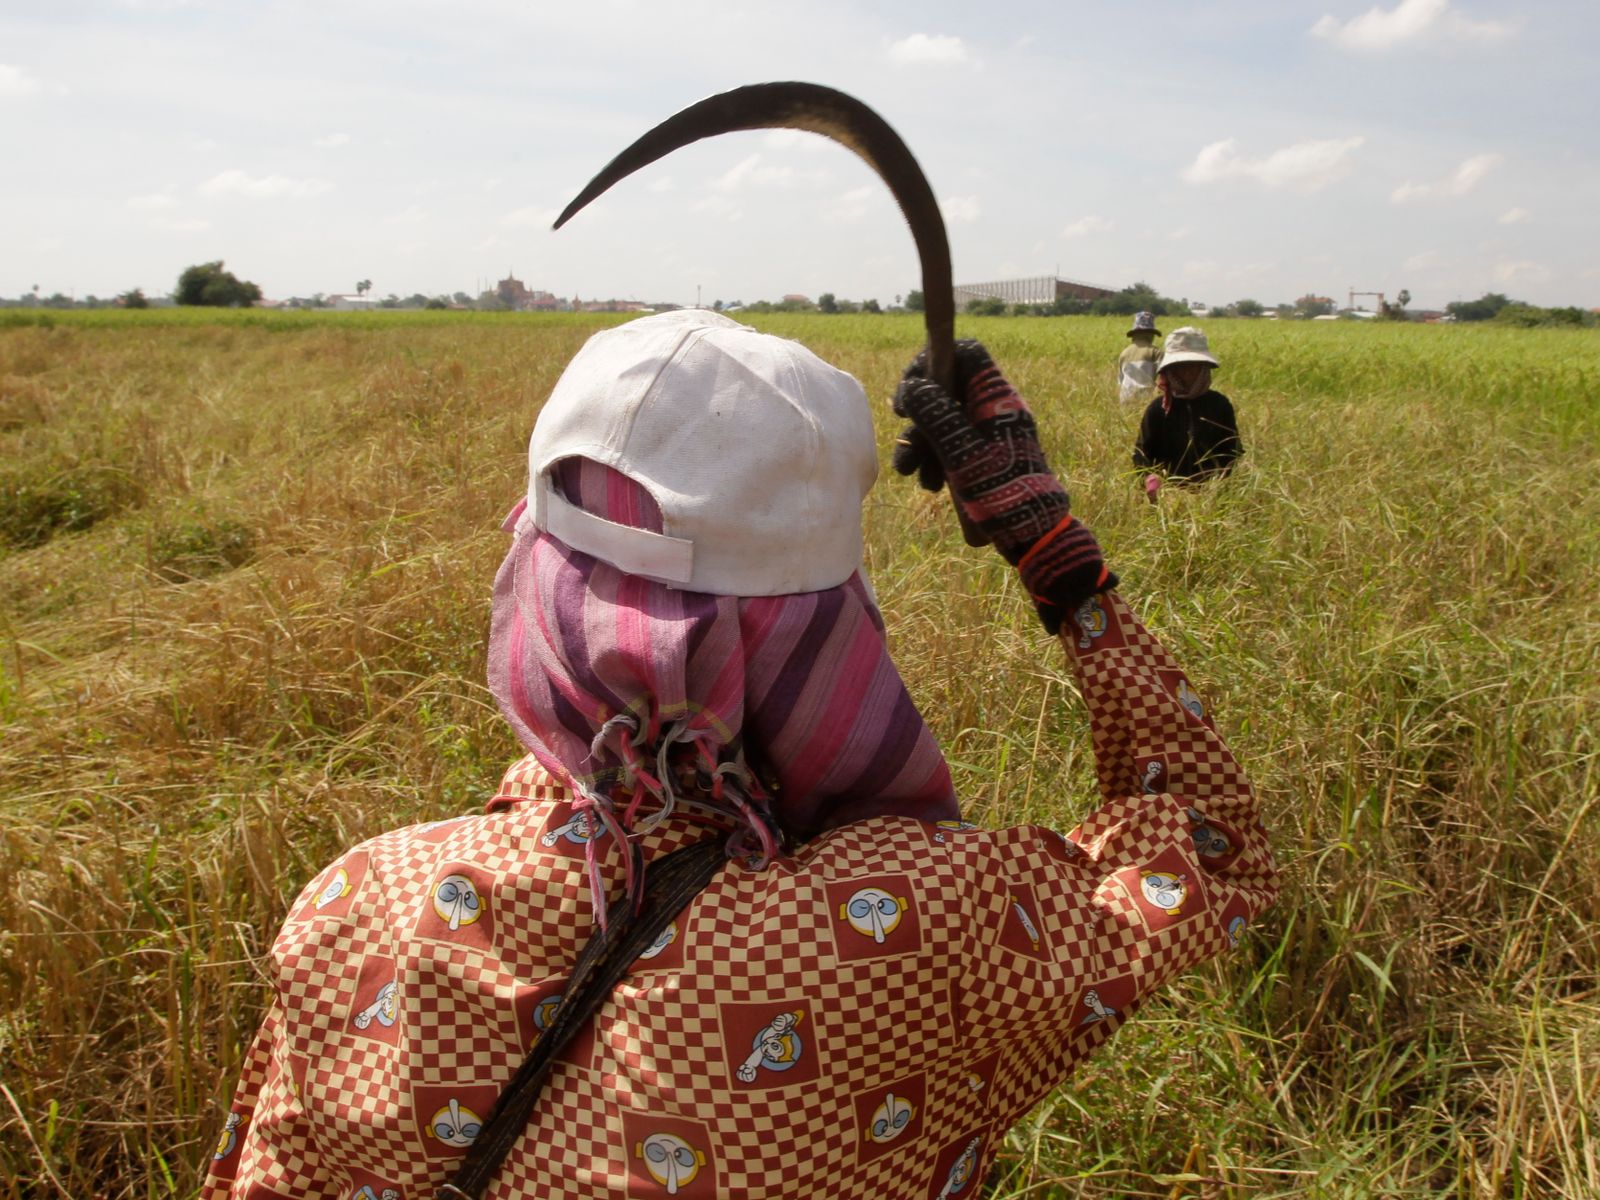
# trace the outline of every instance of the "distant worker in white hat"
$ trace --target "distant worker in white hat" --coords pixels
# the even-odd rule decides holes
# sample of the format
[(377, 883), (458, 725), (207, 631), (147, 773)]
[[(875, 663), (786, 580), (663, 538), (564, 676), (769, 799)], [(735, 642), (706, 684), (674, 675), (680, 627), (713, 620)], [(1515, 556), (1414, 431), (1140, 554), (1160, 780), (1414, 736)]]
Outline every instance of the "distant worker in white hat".
[(1151, 399), (1155, 390), (1157, 366), (1162, 353), (1154, 341), (1161, 336), (1152, 313), (1142, 311), (1135, 314), (1126, 335), (1130, 340), (1119, 356), (1116, 372), (1119, 398), (1125, 404)]
[(1157, 373), (1157, 392), (1144, 413), (1133, 453), (1133, 464), (1147, 472), (1143, 483), (1149, 499), (1154, 503), (1165, 478), (1191, 484), (1227, 474), (1243, 450), (1233, 406), (1226, 396), (1211, 388), (1211, 373), (1219, 364), (1210, 353), (1206, 335), (1197, 327), (1181, 327), (1167, 337)]

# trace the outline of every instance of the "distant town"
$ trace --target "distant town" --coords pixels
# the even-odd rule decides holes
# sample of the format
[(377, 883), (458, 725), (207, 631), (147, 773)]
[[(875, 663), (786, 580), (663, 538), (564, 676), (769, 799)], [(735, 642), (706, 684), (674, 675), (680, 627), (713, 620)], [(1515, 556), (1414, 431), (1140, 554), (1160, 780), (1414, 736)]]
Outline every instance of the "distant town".
[[(1434, 323), (1490, 321), (1521, 326), (1594, 326), (1600, 322), (1600, 309), (1537, 307), (1494, 292), (1475, 300), (1452, 301), (1442, 309), (1410, 308), (1410, 292), (1402, 288), (1392, 294), (1349, 288), (1343, 300), (1309, 291), (1293, 301), (1268, 305), (1250, 297), (1220, 305), (1164, 296), (1142, 281), (1118, 289), (1049, 274), (1031, 277), (955, 285), (953, 298), (958, 312), (983, 316), (1118, 316), (1143, 311), (1166, 317), (1332, 320), (1380, 320)], [(180, 275), (176, 290), (164, 296), (148, 296), (139, 288), (111, 297), (41, 294), (38, 287), (18, 298), (0, 298), (0, 308), (92, 309), (101, 308), (159, 308), (189, 305), (337, 311), (434, 310), (539, 313), (643, 313), (690, 307), (679, 302), (567, 297), (527, 285), (512, 272), (477, 293), (379, 295), (369, 280), (357, 280), (354, 290), (275, 299), (263, 296), (258, 285), (236, 278), (220, 261), (191, 266)], [(714, 300), (704, 305), (698, 295), (694, 306), (725, 312), (771, 312), (870, 313), (923, 311), (923, 294), (912, 288), (885, 306), (876, 299), (850, 300), (826, 291), (815, 298), (792, 292), (775, 301)]]

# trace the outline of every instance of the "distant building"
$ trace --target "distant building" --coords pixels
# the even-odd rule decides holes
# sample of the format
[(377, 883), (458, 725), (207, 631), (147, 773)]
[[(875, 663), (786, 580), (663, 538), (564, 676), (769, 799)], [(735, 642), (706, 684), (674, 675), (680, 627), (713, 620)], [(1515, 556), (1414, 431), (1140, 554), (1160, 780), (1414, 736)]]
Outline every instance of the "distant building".
[(326, 296), (325, 300), (326, 306), (338, 311), (369, 311), (379, 308), (379, 302), (377, 298), (369, 294), (355, 294), (334, 294)]
[(782, 303), (789, 303), (805, 305), (811, 305), (812, 301), (807, 296), (800, 294), (787, 294), (782, 297)]
[(513, 310), (520, 310), (533, 296), (523, 283), (515, 278), (514, 272), (508, 269), (508, 276), (497, 283), (495, 291), (501, 301)]
[(955, 304), (958, 311), (974, 300), (998, 299), (1008, 304), (1051, 304), (1060, 299), (1067, 298), (1089, 301), (1111, 298), (1117, 294), (1115, 289), (1057, 277), (1052, 275), (991, 282), (956, 285), (954, 289)]

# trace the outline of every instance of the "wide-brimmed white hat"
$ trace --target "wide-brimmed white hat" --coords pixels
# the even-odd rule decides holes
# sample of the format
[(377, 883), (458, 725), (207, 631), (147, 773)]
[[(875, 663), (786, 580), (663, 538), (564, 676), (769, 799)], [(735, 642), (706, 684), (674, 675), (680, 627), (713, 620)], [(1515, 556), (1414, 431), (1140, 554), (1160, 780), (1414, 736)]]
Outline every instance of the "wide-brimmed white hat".
[(1160, 369), (1187, 362), (1200, 362), (1215, 367), (1219, 366), (1217, 360), (1211, 356), (1206, 336), (1199, 328), (1186, 326), (1176, 329), (1167, 336), (1160, 361)]
[[(529, 445), (529, 513), (534, 524), (572, 547), (627, 572), (688, 590), (738, 596), (781, 595), (825, 589), (845, 582), (862, 563), (861, 502), (877, 478), (876, 443), (867, 399), (859, 382), (795, 342), (758, 332), (711, 311), (679, 310), (635, 320), (592, 336), (568, 365), (537, 420)], [(662, 534), (612, 523), (567, 502), (552, 479), (551, 466), (568, 457), (589, 458), (632, 478), (652, 496), (662, 512)]]

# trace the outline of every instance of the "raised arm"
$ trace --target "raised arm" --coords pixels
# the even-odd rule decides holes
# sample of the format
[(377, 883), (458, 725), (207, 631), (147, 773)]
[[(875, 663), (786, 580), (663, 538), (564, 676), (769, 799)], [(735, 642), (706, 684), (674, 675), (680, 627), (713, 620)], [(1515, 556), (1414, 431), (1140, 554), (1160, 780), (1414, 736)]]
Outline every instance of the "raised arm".
[[(1089, 713), (1102, 804), (1065, 836), (1034, 827), (997, 831), (964, 844), (973, 929), (963, 1000), (967, 1022), (981, 1040), (1017, 1024), (1034, 1030), (1039, 1052), (1062, 1074), (1104, 1040), (1161, 982), (1237, 941), (1243, 929), (1276, 895), (1276, 872), (1251, 787), (1186, 675), (1120, 596), (1091, 534), (1068, 513), (1067, 493), (1049, 470), (1025, 405), (988, 360), (966, 349), (960, 357), (980, 363), (980, 371), (960, 377), (965, 393), (959, 405), (919, 380), (914, 363), (897, 397), (897, 409), (914, 419), (919, 437), (905, 439), (895, 467), (904, 475), (921, 469), (912, 452), (937, 453), (946, 478), (971, 516), (1019, 570), (1047, 628), (1060, 634)], [(1036, 953), (1016, 955), (1016, 926), (1020, 926)]]

